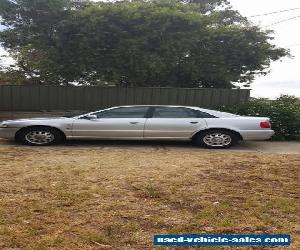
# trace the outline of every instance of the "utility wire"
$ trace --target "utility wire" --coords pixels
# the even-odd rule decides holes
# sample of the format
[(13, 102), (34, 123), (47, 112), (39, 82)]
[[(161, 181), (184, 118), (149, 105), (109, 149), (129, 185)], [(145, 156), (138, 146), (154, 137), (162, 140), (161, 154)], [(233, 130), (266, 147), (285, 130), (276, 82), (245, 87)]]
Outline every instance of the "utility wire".
[(281, 20), (277, 22), (275, 22), (265, 26), (266, 27), (274, 26), (275, 25), (289, 21), (300, 18), (300, 14), (299, 16), (295, 16), (290, 18)]
[(285, 12), (287, 12), (295, 10), (299, 10), (300, 8), (294, 8), (290, 9), (287, 9), (273, 12), (261, 14), (250, 16), (248, 17), (257, 17), (270, 15), (277, 14)]
[(300, 43), (296, 44), (291, 44), (283, 47), (289, 48), (290, 47), (299, 46), (300, 44)]

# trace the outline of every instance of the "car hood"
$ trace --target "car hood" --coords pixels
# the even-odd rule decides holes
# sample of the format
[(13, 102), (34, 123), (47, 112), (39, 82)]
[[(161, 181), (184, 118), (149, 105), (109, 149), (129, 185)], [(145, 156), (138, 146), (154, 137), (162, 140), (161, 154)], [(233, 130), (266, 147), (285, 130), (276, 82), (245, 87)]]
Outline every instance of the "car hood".
[(2, 122), (7, 123), (13, 123), (17, 122), (16, 123), (20, 122), (24, 123), (22, 122), (29, 122), (46, 121), (56, 121), (69, 120), (73, 120), (73, 118), (59, 117), (43, 117), (39, 118), (25, 118), (21, 119), (9, 120), (2, 121)]

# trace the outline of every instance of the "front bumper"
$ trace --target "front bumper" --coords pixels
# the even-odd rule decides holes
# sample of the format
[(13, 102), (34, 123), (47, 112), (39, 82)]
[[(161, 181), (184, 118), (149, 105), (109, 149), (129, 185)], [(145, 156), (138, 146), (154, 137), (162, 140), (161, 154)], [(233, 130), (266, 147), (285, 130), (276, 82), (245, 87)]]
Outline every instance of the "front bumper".
[(21, 128), (11, 128), (7, 127), (9, 128), (0, 128), (0, 138), (8, 139), (12, 140), (16, 138), (15, 137), (16, 132)]
[(243, 140), (254, 140), (252, 141), (259, 140), (267, 140), (271, 138), (275, 133), (273, 130), (249, 130), (245, 131), (240, 131), (241, 137), (242, 135)]

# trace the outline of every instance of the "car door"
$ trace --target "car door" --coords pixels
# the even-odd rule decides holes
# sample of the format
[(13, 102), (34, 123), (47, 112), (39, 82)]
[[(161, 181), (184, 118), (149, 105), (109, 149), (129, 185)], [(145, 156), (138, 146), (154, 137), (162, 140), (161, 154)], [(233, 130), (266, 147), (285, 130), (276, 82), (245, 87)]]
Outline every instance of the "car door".
[(84, 116), (79, 119), (75, 120), (72, 127), (72, 136), (76, 138), (104, 138), (128, 139), (132, 138), (137, 139), (143, 139), (143, 132), (146, 119), (146, 114), (149, 108), (150, 107), (144, 106), (139, 106), (131, 107), (118, 107), (93, 113), (91, 115), (96, 115), (97, 119), (86, 119)]
[(199, 117), (199, 113), (195, 110), (189, 108), (181, 107), (170, 107), (166, 106), (164, 107), (155, 107), (152, 114), (152, 117), (147, 119), (145, 126), (144, 135), (145, 139), (155, 138), (160, 139), (166, 138), (182, 139), (187, 139), (191, 138), (194, 133), (202, 128), (206, 128), (206, 123), (204, 119)]

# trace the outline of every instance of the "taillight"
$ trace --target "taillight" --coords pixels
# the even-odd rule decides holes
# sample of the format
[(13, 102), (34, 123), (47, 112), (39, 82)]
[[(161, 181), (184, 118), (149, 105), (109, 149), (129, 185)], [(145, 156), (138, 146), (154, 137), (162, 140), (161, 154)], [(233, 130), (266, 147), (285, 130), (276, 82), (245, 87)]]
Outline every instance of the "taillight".
[(261, 122), (260, 125), (261, 128), (271, 128), (271, 123), (268, 121), (264, 121), (266, 122)]

